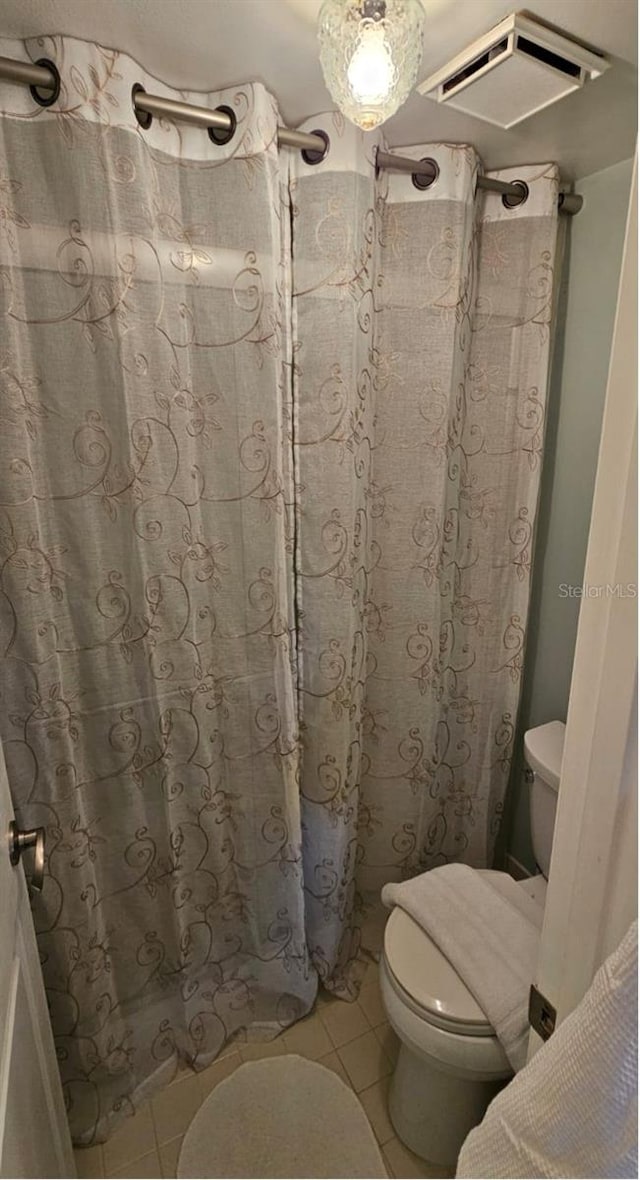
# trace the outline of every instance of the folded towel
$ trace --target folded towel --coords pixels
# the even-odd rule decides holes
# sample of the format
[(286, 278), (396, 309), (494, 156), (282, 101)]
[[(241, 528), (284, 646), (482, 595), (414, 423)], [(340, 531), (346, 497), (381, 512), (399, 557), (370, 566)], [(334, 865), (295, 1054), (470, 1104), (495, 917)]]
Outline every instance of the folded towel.
[(382, 889), (382, 901), (387, 907), (400, 906), (423, 928), (449, 960), (477, 1001), (494, 1029), (514, 1070), (522, 1068), (526, 1062), (529, 1029), (528, 1018), (529, 988), (534, 977), (539, 941), (539, 908), (506, 873), (482, 873), (463, 865), (452, 864), (437, 868), (400, 884), (387, 884)]
[(523, 1177), (638, 1177), (637, 1123), (638, 1037), (637, 1000), (637, 923), (633, 924), (619, 947), (598, 971), (590, 988), (576, 1009), (563, 1021), (522, 1072), (492, 1101), (482, 1122), (465, 1140), (458, 1161), (457, 1176), (470, 1178)]

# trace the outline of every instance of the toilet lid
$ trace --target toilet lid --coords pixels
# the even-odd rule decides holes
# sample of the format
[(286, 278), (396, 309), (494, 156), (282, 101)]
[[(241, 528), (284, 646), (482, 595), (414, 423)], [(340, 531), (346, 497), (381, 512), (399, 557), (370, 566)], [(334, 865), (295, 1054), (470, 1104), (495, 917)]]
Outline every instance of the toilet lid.
[(450, 962), (413, 918), (399, 907), (395, 907), (391, 913), (385, 927), (384, 950), (387, 964), (401, 988), (428, 1019), (432, 1015), (436, 1024), (460, 1035), (491, 1036), (495, 1034), (483, 1011)]

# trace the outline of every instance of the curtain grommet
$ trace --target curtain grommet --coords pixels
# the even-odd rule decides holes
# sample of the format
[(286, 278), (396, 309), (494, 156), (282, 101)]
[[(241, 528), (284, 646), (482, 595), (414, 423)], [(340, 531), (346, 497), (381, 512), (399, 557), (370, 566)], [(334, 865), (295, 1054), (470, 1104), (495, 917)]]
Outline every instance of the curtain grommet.
[(140, 83), (136, 83), (132, 86), (131, 95), (132, 104), (135, 117), (138, 123), (143, 130), (148, 130), (153, 122), (153, 115), (149, 112), (138, 109), (135, 104), (135, 96), (140, 93), (146, 93), (144, 88)]
[(375, 146), (373, 150), (374, 174), (375, 179), (378, 180), (383, 169), (378, 161), (378, 154), (380, 150), (379, 146)]
[(305, 148), (301, 150), (301, 155), (303, 160), (307, 165), (312, 166), (322, 163), (325, 159), (330, 149), (330, 139), (328, 134), (324, 131), (320, 129), (315, 129), (309, 133), (323, 140), (325, 147), (321, 149)]
[(438, 179), (440, 170), (437, 161), (431, 157), (421, 158), (420, 163), (431, 165), (433, 171), (433, 175), (429, 176), (422, 173), (411, 173), (411, 179), (414, 187), (420, 191), (427, 191)]
[(519, 207), (527, 201), (529, 194), (529, 187), (524, 181), (516, 180), (509, 183), (519, 190), (518, 193), (504, 193), (502, 196), (502, 204), (506, 209), (511, 210)]
[(235, 134), (237, 127), (237, 119), (234, 111), (229, 107), (225, 105), (216, 107), (216, 111), (229, 117), (229, 128), (208, 127), (207, 132), (211, 141), (218, 146), (223, 146), (230, 142)]
[(41, 88), (35, 85), (30, 85), (29, 89), (32, 97), (37, 104), (44, 108), (52, 106), (59, 98), (61, 86), (61, 80), (59, 71), (54, 62), (46, 58), (42, 58), (33, 63), (36, 65), (47, 69), (54, 75), (54, 88), (41, 93)]

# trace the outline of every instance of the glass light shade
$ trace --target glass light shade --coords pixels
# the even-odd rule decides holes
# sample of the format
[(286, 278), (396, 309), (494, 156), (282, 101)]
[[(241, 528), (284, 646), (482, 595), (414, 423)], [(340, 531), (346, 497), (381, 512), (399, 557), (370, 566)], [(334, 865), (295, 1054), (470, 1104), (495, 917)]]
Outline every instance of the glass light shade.
[(353, 122), (368, 131), (383, 123), (405, 102), (415, 82), (422, 55), (424, 11), (419, 0), (324, 0), (319, 17), (318, 34), (320, 46), (320, 59), (326, 84), (339, 109)]

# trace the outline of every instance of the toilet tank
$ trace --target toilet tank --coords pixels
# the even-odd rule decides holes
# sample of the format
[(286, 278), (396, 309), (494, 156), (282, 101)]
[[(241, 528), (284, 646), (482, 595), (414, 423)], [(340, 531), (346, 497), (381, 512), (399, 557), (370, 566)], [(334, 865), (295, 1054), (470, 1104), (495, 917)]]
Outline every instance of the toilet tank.
[(565, 733), (565, 724), (559, 721), (553, 721), (527, 731), (524, 738), (525, 758), (527, 765), (526, 775), (529, 786), (529, 800), (532, 841), (536, 862), (544, 877), (548, 879)]

